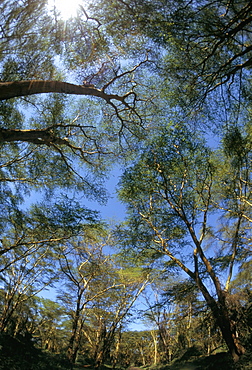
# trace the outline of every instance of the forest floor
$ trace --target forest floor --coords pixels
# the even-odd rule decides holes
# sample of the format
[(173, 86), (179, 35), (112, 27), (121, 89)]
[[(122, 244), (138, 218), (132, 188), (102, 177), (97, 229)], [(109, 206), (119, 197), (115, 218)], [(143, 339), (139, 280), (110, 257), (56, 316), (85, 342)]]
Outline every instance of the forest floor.
[(169, 365), (165, 367), (165, 370), (195, 370), (204, 369), (201, 367), (199, 367), (199, 364), (195, 364), (190, 362), (182, 364), (175, 364)]
[[(213, 355), (207, 356), (191, 356), (187, 357), (188, 352), (182, 355), (179, 359), (175, 359), (172, 363), (160, 365), (162, 364), (153, 365), (149, 367), (145, 367), (129, 366), (126, 370), (216, 370), (252, 370), (252, 352), (248, 353), (245, 359), (240, 361), (235, 366), (230, 356), (227, 352), (221, 352)], [(101, 370), (112, 370), (112, 367), (108, 366), (103, 366)], [(74, 370), (79, 370), (81, 367), (82, 369), (86, 366), (81, 365), (78, 367), (74, 367)], [(86, 370), (95, 370), (94, 368), (90, 367), (86, 367)], [(126, 369), (121, 368), (117, 367), (116, 370), (124, 370)]]
[(190, 358), (182, 358), (171, 363), (162, 366), (160, 365), (156, 367), (152, 367), (147, 370), (215, 370), (217, 369), (222, 370), (233, 370), (237, 369), (241, 370), (246, 369), (251, 369), (250, 367), (242, 366), (235, 366), (230, 356), (227, 352), (222, 352), (217, 354), (208, 356), (194, 356)]
[(228, 353), (223, 352), (215, 355), (207, 356), (193, 356), (188, 359), (185, 353), (181, 358), (176, 360), (171, 363), (162, 365), (152, 366), (146, 369), (134, 367), (128, 368), (128, 370), (214, 370), (218, 369), (223, 370), (231, 370), (236, 368), (233, 367), (233, 363)]

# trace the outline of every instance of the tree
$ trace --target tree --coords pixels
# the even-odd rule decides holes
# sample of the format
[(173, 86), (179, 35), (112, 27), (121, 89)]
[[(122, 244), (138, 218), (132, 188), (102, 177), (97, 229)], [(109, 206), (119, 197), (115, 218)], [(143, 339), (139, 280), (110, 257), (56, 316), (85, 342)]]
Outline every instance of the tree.
[(172, 316), (171, 312), (172, 308), (171, 304), (167, 305), (167, 302), (164, 303), (161, 299), (160, 294), (162, 283), (158, 280), (152, 285), (152, 289), (149, 294), (150, 295), (145, 294), (145, 304), (147, 308), (143, 314), (145, 320), (152, 325), (155, 330), (151, 330), (157, 335), (158, 341), (157, 339), (159, 350), (159, 362), (165, 362), (169, 363), (172, 359), (174, 354), (172, 348), (172, 344), (171, 335), (173, 323), (175, 320)]
[[(192, 135), (184, 126), (180, 127), (175, 125), (163, 130), (161, 136), (159, 134), (147, 143), (138, 161), (126, 171), (121, 180), (120, 197), (126, 203), (131, 214), (128, 220), (131, 238), (130, 247), (135, 247), (145, 255), (150, 260), (166, 255), (170, 261), (166, 263), (166, 269), (171, 265), (183, 270), (196, 285), (204, 298), (213, 315), (231, 354), (236, 361), (245, 351), (236, 333), (236, 320), (230, 306), (230, 293), (228, 289), (228, 281), (233, 275), (234, 264), (239, 264), (239, 255), (246, 251), (246, 246), (249, 239), (250, 221), (250, 210), (247, 202), (250, 196), (246, 189), (251, 180), (247, 177), (248, 168), (251, 164), (249, 158), (251, 149), (244, 154), (242, 172), (244, 181), (240, 181), (235, 170), (225, 172), (219, 161), (213, 159), (211, 151), (196, 135)], [(217, 215), (230, 223), (227, 228), (219, 227), (210, 218)], [(227, 199), (223, 185), (226, 179), (227, 175), (232, 185), (232, 189)], [(228, 270), (228, 277), (226, 286), (221, 283), (219, 273)], [(222, 162), (231, 163), (222, 154)], [(222, 204), (231, 205), (223, 208)], [(219, 173), (219, 165), (223, 173)], [(206, 256), (209, 249), (210, 254)]]
[(113, 290), (109, 291), (95, 301), (94, 309), (93, 310), (96, 323), (92, 327), (98, 332), (96, 343), (94, 361), (97, 367), (104, 365), (109, 360), (116, 366), (118, 360), (120, 349), (122, 332), (125, 327), (127, 327), (127, 321), (129, 320), (131, 310), (138, 297), (142, 294), (149, 283), (149, 275), (136, 268), (123, 269), (119, 266), (115, 266), (114, 277), (118, 284)]
[[(251, 180), (251, 104), (250, 81), (251, 55), (251, 5), (249, 1), (176, 1), (100, 0), (86, 5), (83, 1), (76, 18), (63, 22), (54, 8), (50, 13), (44, 0), (2, 0), (0, 7), (0, 121), (0, 185), (1, 274), (4, 300), (2, 320), (4, 332), (15, 324), (14, 335), (25, 321), (17, 318), (19, 309), (26, 318), (29, 314), (25, 303), (45, 283), (50, 285), (55, 272), (46, 268), (51, 264), (59, 268), (69, 285), (62, 294), (72, 326), (69, 332), (68, 354), (73, 363), (79, 349), (83, 347), (83, 334), (91, 346), (94, 362), (98, 365), (104, 363), (114, 347), (114, 361), (118, 360), (123, 327), (130, 309), (147, 282), (146, 276), (140, 278), (140, 269), (118, 263), (91, 247), (92, 233), (100, 234), (98, 216), (70, 199), (78, 196), (105, 201), (107, 192), (101, 186), (107, 170), (119, 159), (133, 159), (133, 166), (123, 175), (121, 196), (128, 204), (131, 215), (123, 242), (128, 242), (132, 254), (141, 252), (141, 262), (147, 272), (158, 259), (162, 260), (162, 267), (168, 271), (176, 267), (188, 275), (188, 285), (197, 289), (204, 298), (235, 360), (243, 353), (243, 336), (237, 337), (237, 332), (244, 333), (240, 299), (249, 302), (247, 280), (242, 294), (234, 294), (233, 276), (238, 268), (248, 271), (250, 266)], [(213, 126), (223, 144), (219, 150), (210, 150), (200, 138), (206, 126), (205, 117), (206, 112), (211, 135)], [(40, 190), (44, 201), (29, 208), (23, 204), (30, 195), (38, 195)], [(160, 317), (159, 333), (164, 346), (167, 332)], [(150, 342), (145, 347), (138, 346), (144, 364), (150, 362), (145, 350)], [(157, 361), (157, 332), (153, 331), (154, 357)], [(180, 307), (191, 315), (192, 307), (183, 301)], [(38, 279), (39, 271), (46, 272), (47, 282)], [(59, 192), (69, 195), (61, 204)], [(181, 115), (191, 118), (184, 125)], [(198, 137), (195, 132), (200, 125), (202, 131)], [(146, 147), (139, 148), (144, 138)], [(55, 347), (52, 339), (48, 346)], [(124, 271), (119, 273), (118, 264)], [(132, 273), (136, 279), (130, 280)]]
[[(2, 286), (2, 303), (0, 321), (0, 332), (7, 332), (14, 336), (21, 331), (20, 329), (23, 325), (23, 321), (28, 321), (30, 314), (24, 311), (24, 307), (27, 303), (32, 301), (32, 298), (47, 286), (52, 283), (54, 276), (50, 268), (45, 266), (47, 263), (50, 267), (50, 253), (46, 247), (43, 251), (41, 247), (39, 251), (33, 251), (33, 253), (28, 254), (21, 259), (15, 256), (21, 253), (16, 250), (12, 251), (13, 257), (15, 264), (11, 261), (8, 268), (1, 274)], [(24, 312), (26, 320), (21, 317)]]
[(36, 341), (40, 348), (44, 349), (52, 353), (62, 353), (66, 345), (66, 338), (67, 334), (63, 327), (64, 313), (64, 308), (57, 303), (51, 300), (42, 298), (40, 297), (36, 297), (35, 313), (33, 317), (33, 329), (32, 333), (33, 337)]
[(32, 302), (32, 298), (44, 289), (53, 286), (58, 277), (57, 270), (53, 269), (57, 264), (58, 249), (70, 240), (75, 240), (99, 228), (99, 222), (97, 218), (97, 214), (82, 208), (75, 201), (72, 205), (69, 201), (62, 202), (58, 201), (55, 205), (50, 202), (47, 206), (45, 204), (32, 206), (29, 212), (19, 212), (14, 208), (10, 208), (9, 212), (6, 216), (9, 222), (4, 222), (4, 226), (2, 230), (1, 264), (0, 275), (2, 291), (2, 303), (0, 319), (0, 330), (3, 332), (8, 332), (14, 335), (19, 331), (24, 304), (29, 304), (26, 302)]
[(152, 364), (152, 356), (153, 350), (152, 352), (153, 340), (150, 331), (146, 330), (147, 331), (123, 331), (121, 341), (120, 350), (118, 358), (118, 365), (123, 367), (127, 367), (131, 365), (138, 366), (147, 366)]
[[(44, 281), (38, 277), (42, 270), (49, 279), (44, 284), (51, 284), (58, 271), (51, 268), (61, 266), (61, 271), (77, 291), (76, 308), (69, 308), (72, 313), (72, 327), (68, 347), (69, 358), (74, 361), (79, 345), (86, 305), (109, 288), (106, 283), (116, 284), (112, 280), (101, 282), (101, 292), (97, 282), (104, 275), (99, 262), (106, 265), (108, 258), (97, 253), (95, 262), (91, 253), (76, 254), (75, 266), (71, 266), (67, 258), (75, 254), (64, 249), (78, 246), (81, 238), (87, 239), (90, 231), (94, 232), (97, 224), (96, 215), (68, 198), (64, 205), (59, 199), (59, 192), (70, 193), (73, 199), (77, 193), (104, 201), (107, 194), (100, 184), (111, 161), (120, 156), (124, 145), (129, 146), (132, 138), (143, 138), (145, 121), (143, 113), (152, 97), (138, 96), (142, 88), (137, 82), (148, 63), (147, 53), (143, 53), (140, 59), (126, 59), (121, 63), (119, 49), (99, 26), (99, 22), (88, 17), (85, 10), (75, 19), (65, 23), (58, 18), (57, 12), (47, 13), (46, 1), (28, 0), (2, 1), (0, 7), (1, 35), (0, 60), (0, 117), (2, 124), (0, 130), (1, 180), (1, 209), (3, 216), (1, 220), (2, 247), (1, 252), (2, 260), (1, 277), (8, 287), (4, 285), (8, 310), (15, 297), (17, 304), (12, 306), (11, 315), (17, 317), (18, 310), (22, 311), (19, 294), (15, 294), (17, 289), (27, 288), (21, 299), (37, 294), (36, 283), (42, 289)], [(33, 205), (29, 211), (24, 203), (29, 195), (38, 195), (38, 190), (42, 192), (43, 203)], [(116, 327), (120, 323), (118, 319), (112, 329), (104, 351), (106, 355)], [(96, 280), (97, 288), (90, 297), (88, 291), (92, 279)], [(8, 322), (4, 310), (2, 320), (6, 329)], [(52, 339), (46, 344), (53, 349), (56, 345)], [(29, 280), (26, 285), (22, 279), (24, 274)], [(7, 285), (12, 271), (14, 279)], [(14, 292), (9, 300), (9, 290)]]
[(31, 206), (29, 212), (16, 207), (15, 202), (9, 204), (7, 200), (7, 207), (3, 207), (6, 213), (6, 219), (2, 218), (2, 234), (0, 255), (3, 256), (1, 263), (2, 265), (0, 271), (2, 273), (14, 264), (21, 262), (26, 263), (22, 259), (35, 257), (36, 253), (39, 259), (39, 253), (44, 254), (48, 258), (53, 258), (53, 252), (68, 240), (80, 237), (82, 235), (87, 235), (89, 230), (97, 230), (100, 226), (100, 221), (97, 213), (81, 206), (78, 202), (73, 201), (66, 197), (57, 197), (54, 204), (51, 201), (38, 203)]
[[(76, 244), (70, 244), (60, 249), (59, 261), (63, 279), (66, 279), (66, 287), (60, 289), (58, 299), (65, 307), (65, 312), (69, 317), (72, 326), (67, 351), (69, 360), (74, 364), (78, 353), (87, 348), (87, 345), (83, 344), (85, 337), (90, 345), (89, 355), (93, 360), (96, 367), (103, 365), (106, 360), (110, 358), (110, 353), (117, 334), (120, 336), (120, 331), (125, 320), (132, 306), (138, 297), (145, 288), (148, 282), (148, 278), (141, 276), (140, 271), (135, 271), (133, 275), (129, 279), (129, 271), (126, 278), (120, 267), (115, 265), (111, 256), (104, 254), (103, 250), (109, 243), (106, 237), (103, 242), (99, 234), (93, 241), (90, 236)], [(114, 359), (116, 362), (116, 353), (114, 353)]]
[(66, 314), (70, 317), (72, 327), (68, 345), (67, 348), (67, 354), (70, 362), (75, 363), (76, 358), (80, 345), (83, 333), (83, 326), (85, 321), (87, 305), (91, 303), (96, 297), (101, 295), (108, 290), (113, 288), (115, 284), (103, 285), (100, 290), (93, 292), (92, 289), (92, 281), (98, 279), (101, 274), (102, 268), (107, 261), (107, 257), (102, 254), (102, 246), (97, 243), (99, 242), (91, 239), (89, 240), (86, 235), (86, 242), (79, 240), (76, 245), (70, 242), (68, 246), (66, 244), (59, 249), (59, 261), (62, 279), (66, 279), (66, 285), (67, 289), (61, 289), (58, 298), (64, 305), (66, 310)]
[(217, 348), (222, 346), (222, 341), (211, 314), (204, 301), (199, 301), (197, 289), (196, 285), (190, 280), (185, 280), (180, 274), (178, 277), (178, 271), (173, 272), (169, 269), (162, 271), (151, 286), (151, 290), (144, 295), (146, 309), (142, 310), (142, 314), (148, 326), (151, 325), (152, 332), (156, 335), (157, 342), (159, 362), (164, 363), (168, 363), (175, 359), (190, 353), (199, 354), (209, 354)]

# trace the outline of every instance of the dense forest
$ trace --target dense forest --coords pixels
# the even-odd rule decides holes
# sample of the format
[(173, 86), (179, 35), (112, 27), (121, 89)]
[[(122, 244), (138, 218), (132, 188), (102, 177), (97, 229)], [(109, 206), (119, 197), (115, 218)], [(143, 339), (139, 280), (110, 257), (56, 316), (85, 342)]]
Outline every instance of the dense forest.
[[(252, 3), (248, 0), (81, 0), (77, 1), (35, 0), (0, 0), (0, 198), (0, 369), (25, 370), (97, 368), (204, 369), (250, 369), (252, 365), (252, 331), (251, 252), (252, 193), (251, 188), (252, 144)], [(108, 204), (114, 190), (107, 186), (109, 179), (117, 174), (118, 219), (108, 219), (99, 211)], [(119, 217), (119, 203), (124, 205), (126, 212)], [(139, 331), (133, 324), (139, 322)]]

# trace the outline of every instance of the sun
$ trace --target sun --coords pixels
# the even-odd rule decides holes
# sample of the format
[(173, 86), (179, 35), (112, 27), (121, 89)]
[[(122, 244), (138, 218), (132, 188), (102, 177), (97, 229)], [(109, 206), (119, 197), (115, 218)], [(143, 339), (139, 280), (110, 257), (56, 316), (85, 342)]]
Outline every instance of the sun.
[(48, 5), (49, 9), (52, 9), (54, 7), (60, 12), (61, 16), (61, 18), (65, 20), (72, 17), (76, 16), (77, 11), (81, 2), (81, 0), (48, 0)]

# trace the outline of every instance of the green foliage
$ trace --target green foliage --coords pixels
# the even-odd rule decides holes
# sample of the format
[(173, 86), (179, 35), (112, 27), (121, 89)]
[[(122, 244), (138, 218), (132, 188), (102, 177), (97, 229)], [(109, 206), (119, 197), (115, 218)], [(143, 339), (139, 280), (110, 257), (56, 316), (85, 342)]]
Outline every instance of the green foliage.
[(164, 61), (160, 66), (163, 70), (163, 77), (174, 81), (174, 87), (177, 91), (177, 98), (176, 102), (182, 106), (187, 102), (202, 102), (212, 90), (227, 83), (233, 87), (241, 91), (241, 86), (239, 82), (239, 74), (244, 71), (242, 78), (246, 80), (246, 71), (251, 69), (251, 38), (250, 34), (251, 22), (251, 2), (234, 0), (230, 1), (223, 0), (217, 4), (211, 1), (169, 1), (158, 0), (153, 2), (145, 1), (136, 1), (125, 4), (125, 11), (133, 15), (141, 30), (166, 50)]
[[(1, 161), (0, 176), (1, 288), (0, 292), (1, 368), (22, 369), (69, 369), (69, 362), (55, 353), (67, 353), (72, 362), (79, 357), (97, 366), (108, 361), (119, 366), (150, 365), (159, 361), (170, 361), (172, 356), (180, 357), (180, 364), (200, 354), (210, 353), (222, 344), (218, 323), (225, 319), (224, 328), (231, 324), (240, 334), (239, 338), (249, 349), (243, 360), (250, 356), (251, 326), (251, 298), (248, 292), (251, 285), (251, 100), (251, 2), (245, 0), (197, 1), (100, 0), (81, 4), (77, 17), (63, 21), (55, 9), (49, 12), (44, 0), (2, 0), (0, 7), (0, 78), (2, 82), (26, 80), (61, 80), (80, 85), (84, 80), (111, 96), (120, 98), (102, 101), (93, 97), (69, 98), (62, 94), (22, 97), (0, 102), (0, 151)], [(128, 207), (128, 219), (113, 232), (114, 241), (107, 238), (111, 231), (100, 219), (98, 214), (83, 205), (85, 197), (103, 202), (108, 198), (102, 184), (106, 171), (119, 161), (126, 168), (119, 185), (119, 196)], [(156, 327), (152, 330), (141, 332), (125, 332), (134, 302), (151, 278), (156, 302), (145, 294), (148, 307), (145, 317)], [(207, 369), (233, 367), (226, 354), (200, 360), (195, 366)], [(59, 286), (58, 303), (34, 297), (42, 288)], [(218, 148), (209, 148), (204, 137), (206, 132), (208, 138), (217, 135)], [(110, 246), (123, 248), (113, 257), (110, 252)], [(195, 351), (195, 340), (200, 344), (200, 352)], [(212, 311), (202, 302), (202, 293)], [(181, 268), (190, 278), (180, 275)]]
[[(207, 183), (211, 181), (211, 172), (210, 151), (199, 141), (192, 141), (186, 128), (176, 126), (166, 130), (164, 128), (159, 136), (154, 137), (150, 143), (144, 148), (140, 157), (136, 164), (125, 171), (120, 183), (121, 189), (119, 193), (120, 198), (128, 203), (131, 214), (130, 224), (134, 229), (133, 238), (136, 237), (135, 244), (141, 245), (141, 234), (143, 237), (143, 242), (148, 243), (155, 238), (154, 228), (157, 227), (170, 242), (171, 249), (174, 242), (183, 244), (186, 233), (186, 229), (184, 224), (177, 209), (183, 206), (183, 212), (187, 213), (188, 221), (195, 223), (207, 195)], [(146, 229), (146, 221), (152, 226)]]
[[(123, 232), (129, 236), (125, 243), (126, 248), (133, 248), (141, 255), (140, 260), (145, 263), (146, 250), (160, 252), (154, 255), (151, 251), (151, 256), (159, 258), (162, 253), (164, 261), (171, 259), (174, 263), (190, 277), (190, 284), (185, 282), (177, 286), (182, 288), (182, 292), (174, 286), (174, 290), (167, 288), (174, 300), (178, 300), (192, 294), (192, 302), (196, 301), (198, 290), (202, 293), (214, 317), (218, 321), (213, 308), (208, 288), (211, 283), (221, 301), (222, 291), (218, 276), (219, 271), (226, 271), (228, 276), (226, 283), (226, 288), (228, 292), (234, 266), (239, 266), (247, 251), (246, 246), (250, 238), (248, 233), (250, 216), (249, 204), (245, 205), (248, 199), (247, 186), (250, 182), (248, 174), (249, 162), (249, 152), (244, 153), (243, 166), (239, 171), (220, 150), (219, 157), (205, 145), (204, 141), (181, 125), (160, 130), (160, 136), (156, 136), (147, 142), (138, 159), (122, 176), (119, 193), (121, 198), (128, 206), (129, 217)], [(242, 298), (229, 297), (225, 302), (231, 319), (234, 311), (238, 315), (240, 309)], [(231, 186), (226, 189), (223, 184), (227, 175)], [(219, 225), (210, 219), (217, 216), (223, 221)], [(162, 267), (168, 272), (172, 266), (165, 262)], [(219, 167), (220, 159), (224, 160), (223, 167)], [(183, 339), (183, 343), (182, 347), (186, 345), (187, 339)], [(150, 254), (147, 258), (153, 265), (154, 259), (150, 261)], [(232, 300), (236, 301), (235, 305), (230, 304)]]
[(245, 149), (246, 141), (242, 136), (242, 135), (238, 127), (234, 127), (234, 128), (228, 131), (225, 136), (223, 140), (224, 151), (226, 155), (230, 157), (235, 156), (237, 156), (241, 161), (243, 156), (244, 158), (245, 153)]

